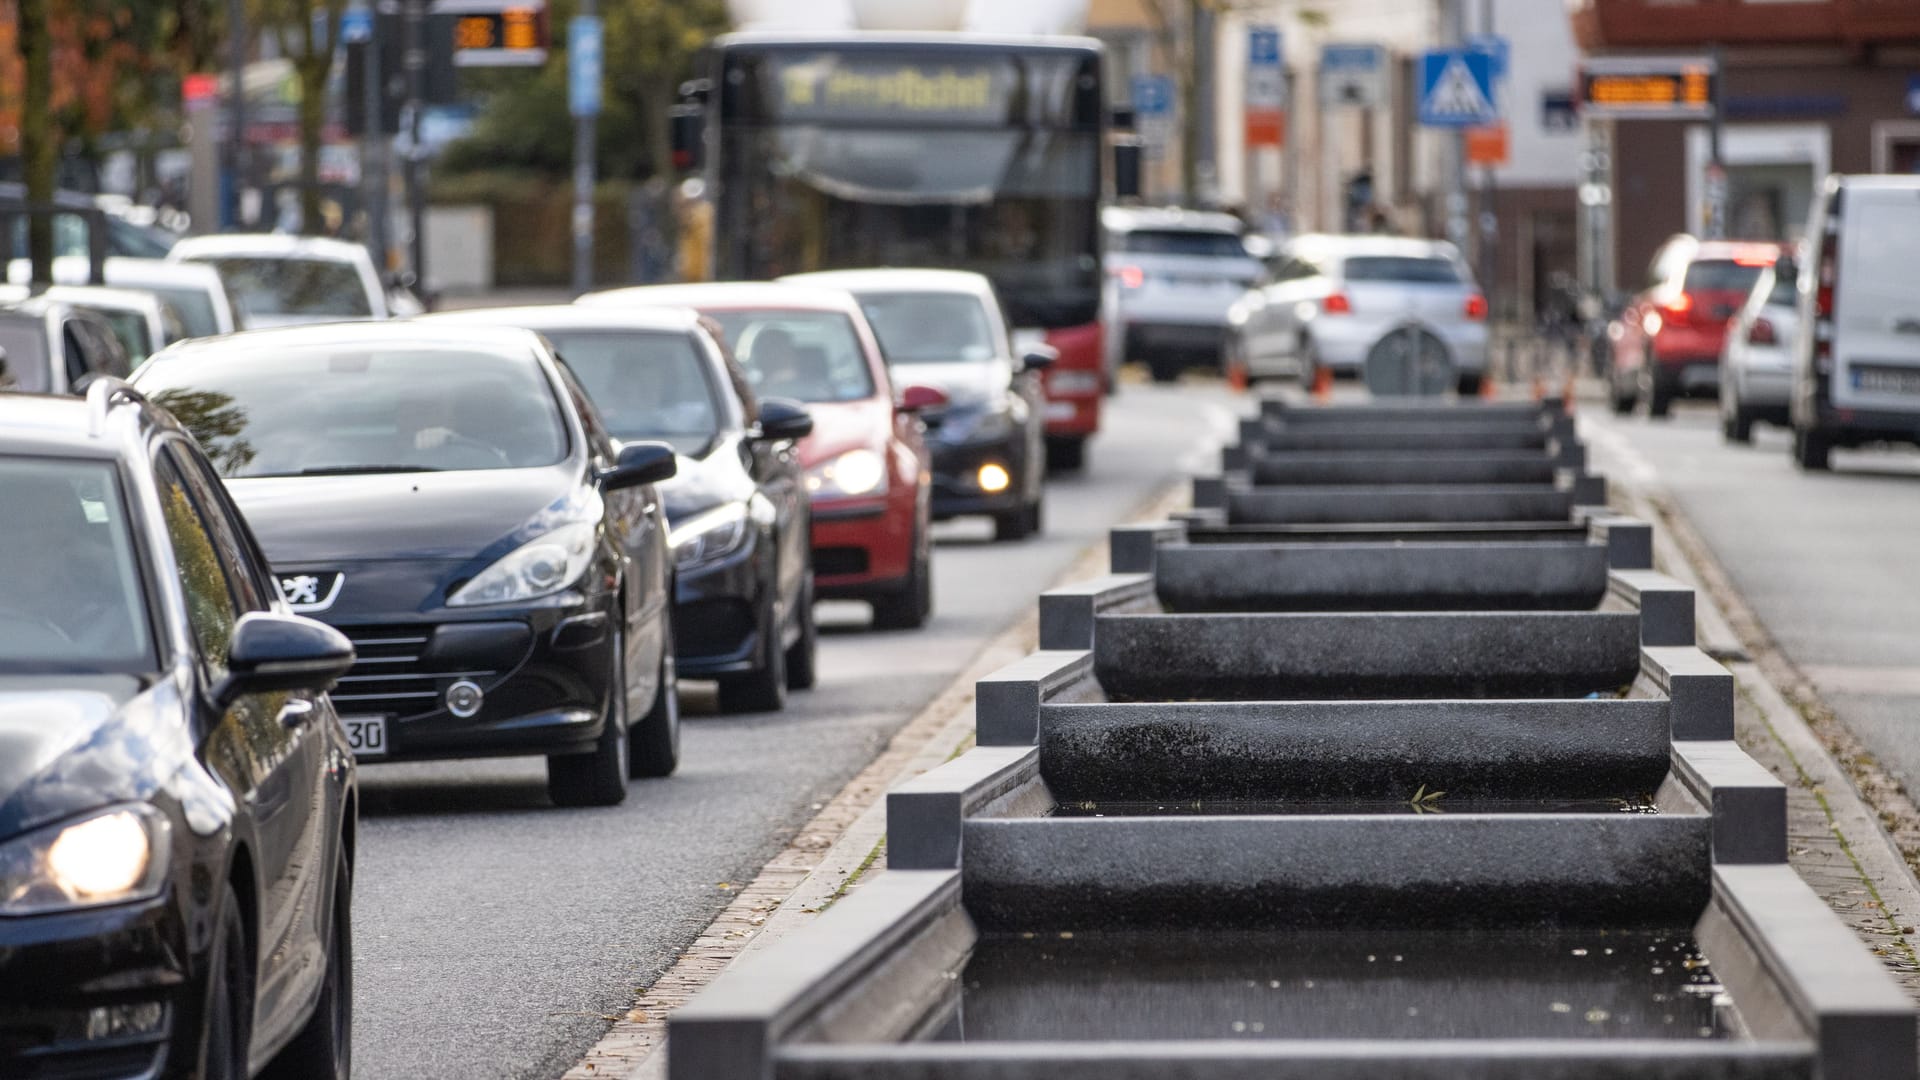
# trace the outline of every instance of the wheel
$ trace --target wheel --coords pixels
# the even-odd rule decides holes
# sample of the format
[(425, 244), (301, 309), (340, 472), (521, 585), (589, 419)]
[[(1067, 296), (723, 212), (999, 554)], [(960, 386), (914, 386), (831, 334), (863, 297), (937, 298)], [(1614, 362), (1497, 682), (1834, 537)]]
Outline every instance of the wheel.
[(1795, 462), (1804, 471), (1824, 471), (1830, 469), (1831, 442), (1825, 434), (1817, 430), (1806, 430), (1796, 426), (1793, 430), (1792, 454)]
[(201, 1080), (247, 1080), (253, 1006), (253, 967), (238, 893), (229, 883), (225, 887), (220, 924), (216, 932), (209, 976), (208, 1015), (200, 1074)]
[(814, 586), (810, 572), (800, 592), (798, 616), (800, 633), (795, 643), (788, 648), (786, 656), (786, 680), (789, 690), (811, 689), (817, 681), (818, 630), (814, 615)]
[(352, 1023), (352, 995), (351, 872), (343, 845), (336, 858), (332, 930), (325, 979), (320, 999), (307, 1023), (262, 1074), (262, 1080), (348, 1080), (351, 1074)]
[(1667, 417), (1670, 413), (1674, 394), (1672, 387), (1663, 386), (1660, 380), (1654, 379), (1648, 398), (1648, 417), (1659, 418)]
[(1721, 410), (1721, 429), (1724, 441), (1739, 444), (1749, 444), (1752, 440), (1753, 419), (1750, 413), (1739, 407), (1737, 403), (1729, 404), (1723, 403)]
[(1028, 508), (1028, 534), (1037, 535), (1044, 531), (1044, 494), (1036, 496)]
[(927, 621), (932, 609), (932, 579), (929, 554), (924, 536), (916, 541), (916, 555), (906, 580), (899, 591), (872, 599), (874, 629), (901, 630), (920, 628)]
[(670, 617), (664, 636), (656, 697), (651, 709), (631, 728), (628, 770), (630, 779), (669, 777), (677, 768), (680, 738), (680, 722), (674, 636)]
[(1154, 382), (1163, 384), (1177, 382), (1185, 367), (1177, 357), (1166, 354), (1155, 354), (1149, 358), (1148, 365), (1151, 377)]
[[(775, 712), (785, 708), (788, 685), (786, 666), (787, 650), (781, 643), (780, 627), (773, 610), (774, 602), (770, 594), (760, 620), (764, 653), (762, 666), (756, 671), (722, 677), (719, 683), (719, 709), (726, 713)], [(775, 586), (769, 581), (769, 593)]]
[(999, 512), (993, 515), (994, 529), (994, 540), (999, 541), (1016, 541), (1024, 539), (1030, 535), (1034, 528), (1034, 506), (1026, 505), (1012, 510)]
[(624, 800), (630, 767), (630, 737), (626, 699), (624, 636), (616, 632), (612, 642), (612, 671), (603, 718), (603, 729), (592, 752), (548, 756), (548, 796), (558, 807), (615, 806)]
[(1071, 472), (1083, 469), (1085, 461), (1086, 438), (1082, 436), (1048, 438), (1046, 445), (1047, 466), (1050, 473)]
[(1477, 396), (1481, 393), (1484, 379), (1483, 374), (1478, 372), (1463, 372), (1458, 375), (1456, 381), (1456, 392), (1458, 396), (1465, 398)]

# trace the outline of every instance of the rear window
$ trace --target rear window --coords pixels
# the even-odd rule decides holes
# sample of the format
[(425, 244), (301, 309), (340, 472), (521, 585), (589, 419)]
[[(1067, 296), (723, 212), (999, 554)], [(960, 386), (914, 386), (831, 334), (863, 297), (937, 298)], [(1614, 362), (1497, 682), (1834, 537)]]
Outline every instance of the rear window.
[(1748, 294), (1765, 267), (1740, 263), (1732, 260), (1698, 260), (1690, 264), (1683, 280), (1682, 290), (1689, 293), (1704, 291), (1728, 291)]
[(889, 364), (981, 362), (994, 358), (993, 333), (982, 303), (975, 296), (950, 293), (863, 294), (859, 300)]
[(1162, 255), (1237, 258), (1250, 257), (1241, 239), (1237, 234), (1189, 230), (1135, 230), (1116, 234), (1114, 248), (1131, 253)]
[(145, 286), (134, 286), (157, 295), (178, 317), (184, 337), (204, 337), (218, 335), (221, 331), (212, 297), (201, 289)]
[(763, 310), (716, 310), (705, 312), (720, 324), (740, 363), (747, 373), (756, 397), (782, 397), (804, 402), (859, 401), (876, 395), (872, 373), (851, 319), (837, 312), (767, 309)]
[(372, 313), (365, 287), (356, 268), (348, 263), (321, 259), (258, 257), (221, 257), (204, 260), (220, 273), (242, 324), (251, 316), (308, 316), (369, 319)]
[(1798, 268), (1791, 260), (1782, 259), (1775, 265), (1773, 283), (1766, 302), (1770, 305), (1791, 307), (1796, 305), (1798, 299), (1797, 286)]
[(664, 439), (685, 453), (709, 443), (720, 431), (721, 405), (707, 374), (707, 365), (689, 334), (659, 331), (596, 330), (549, 330), (544, 332), (594, 403), (609, 431), (619, 440)]
[(1441, 258), (1402, 256), (1354, 256), (1344, 262), (1344, 275), (1347, 281), (1437, 284), (1460, 284), (1463, 280), (1460, 270), (1451, 261)]

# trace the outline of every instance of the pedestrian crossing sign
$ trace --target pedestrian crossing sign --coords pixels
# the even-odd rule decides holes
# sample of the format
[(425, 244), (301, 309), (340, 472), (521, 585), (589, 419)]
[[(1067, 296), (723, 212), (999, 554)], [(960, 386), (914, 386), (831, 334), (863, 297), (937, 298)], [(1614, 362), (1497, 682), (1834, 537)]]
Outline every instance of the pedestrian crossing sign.
[(1488, 52), (1469, 49), (1448, 49), (1425, 52), (1420, 59), (1419, 80), (1418, 122), (1424, 126), (1448, 128), (1478, 127), (1496, 122), (1499, 118), (1493, 90), (1493, 60)]

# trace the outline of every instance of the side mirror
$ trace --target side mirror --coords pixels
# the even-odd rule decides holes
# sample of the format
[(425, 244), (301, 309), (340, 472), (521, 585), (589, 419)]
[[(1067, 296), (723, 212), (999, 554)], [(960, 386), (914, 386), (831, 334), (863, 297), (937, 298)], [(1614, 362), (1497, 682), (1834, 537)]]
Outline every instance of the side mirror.
[(784, 398), (770, 397), (761, 399), (759, 403), (759, 418), (753, 438), (764, 441), (798, 440), (812, 433), (814, 422), (810, 413), (798, 403)]
[(615, 491), (666, 480), (677, 474), (677, 457), (673, 448), (664, 442), (638, 441), (621, 445), (615, 465), (600, 472), (597, 478), (602, 491)]
[(1042, 344), (1028, 347), (1021, 355), (1021, 370), (1032, 372), (1044, 371), (1058, 361), (1059, 353), (1057, 348)]
[(244, 695), (295, 690), (322, 691), (330, 689), (355, 661), (354, 647), (345, 636), (328, 625), (306, 617), (274, 612), (251, 612), (243, 615), (234, 627), (226, 660), (227, 674), (214, 689), (215, 702), (222, 710)]
[(899, 407), (903, 412), (916, 413), (946, 407), (950, 402), (948, 395), (936, 388), (917, 384), (906, 387), (901, 394)]

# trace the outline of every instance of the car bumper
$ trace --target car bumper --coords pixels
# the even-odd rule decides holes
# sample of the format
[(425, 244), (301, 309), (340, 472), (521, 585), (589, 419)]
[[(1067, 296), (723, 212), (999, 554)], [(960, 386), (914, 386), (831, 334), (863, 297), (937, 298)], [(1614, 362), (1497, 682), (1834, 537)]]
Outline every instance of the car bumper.
[[(1374, 346), (1400, 327), (1355, 319), (1337, 318), (1318, 318), (1311, 324), (1310, 333), (1315, 357), (1320, 364), (1338, 370), (1361, 370)], [(1437, 326), (1425, 323), (1421, 328), (1439, 338), (1446, 346), (1455, 369), (1468, 374), (1486, 370), (1487, 332), (1484, 323), (1467, 323), (1460, 325)]]
[(1792, 374), (1788, 368), (1769, 369), (1748, 367), (1726, 369), (1721, 378), (1733, 387), (1735, 399), (1742, 407), (1785, 409), (1791, 400)]
[(856, 599), (896, 590), (911, 571), (918, 514), (917, 493), (911, 488), (898, 486), (886, 496), (878, 499), (817, 501), (812, 505), (812, 534), (816, 596), (825, 599)]
[(768, 583), (763, 580), (757, 543), (749, 543), (745, 548), (716, 563), (677, 572), (674, 613), (675, 662), (680, 677), (698, 678), (756, 670), (762, 661), (762, 632), (759, 616)]
[[(612, 680), (615, 611), (610, 599), (564, 593), (536, 607), (487, 611), (484, 618), (407, 618), (334, 624), (354, 642), (360, 658), (332, 695), (341, 717), (386, 715), (389, 752), (370, 761), (577, 753), (591, 750), (599, 734)], [(464, 680), (484, 693), (479, 710), (469, 717), (454, 716), (444, 701), (449, 689)]]
[(1203, 323), (1133, 321), (1126, 324), (1124, 346), (1126, 359), (1139, 359), (1155, 355), (1176, 354), (1216, 358), (1226, 342), (1229, 329), (1223, 317), (1219, 322)]
[[(1101, 416), (1101, 403), (1107, 389), (1108, 376), (1103, 353), (1105, 346), (1105, 328), (1098, 323), (1052, 329), (1045, 332), (1044, 341), (1058, 351), (1058, 360), (1042, 374), (1045, 397), (1044, 414), (1046, 435), (1057, 439), (1080, 440), (1097, 433)], [(1032, 331), (1016, 331), (1024, 335)]]
[(1663, 389), (1680, 394), (1709, 396), (1717, 393), (1721, 380), (1721, 371), (1718, 356), (1708, 358), (1658, 359), (1650, 372), (1651, 378)]
[(1818, 427), (1842, 446), (1854, 446), (1877, 442), (1920, 443), (1920, 412), (1907, 412), (1859, 409), (1829, 404), (1821, 405), (1818, 411)]
[[(1025, 434), (1017, 432), (1006, 439), (995, 442), (954, 446), (936, 444), (931, 447), (932, 467), (932, 516), (938, 520), (964, 515), (998, 513), (1022, 507), (1034, 497), (1026, 480), (1028, 468), (1023, 451)], [(979, 483), (979, 471), (990, 463), (1005, 468), (1010, 478), (1009, 486), (998, 492), (986, 492)]]
[[(183, 922), (171, 891), (147, 903), (0, 920), (0, 1077), (185, 1077), (191, 1073), (197, 1049), (205, 973), (192, 970)], [(182, 1034), (178, 1046), (169, 1047), (175, 1032)]]

